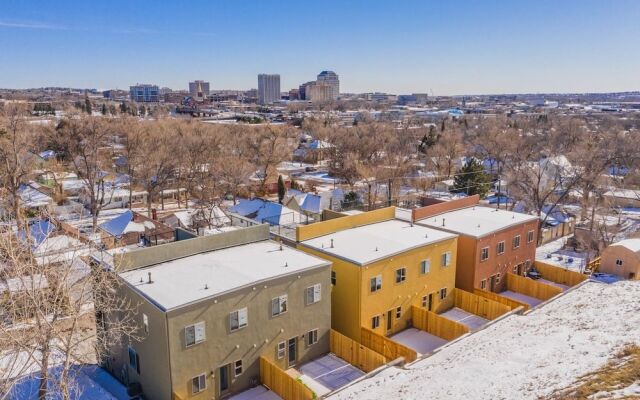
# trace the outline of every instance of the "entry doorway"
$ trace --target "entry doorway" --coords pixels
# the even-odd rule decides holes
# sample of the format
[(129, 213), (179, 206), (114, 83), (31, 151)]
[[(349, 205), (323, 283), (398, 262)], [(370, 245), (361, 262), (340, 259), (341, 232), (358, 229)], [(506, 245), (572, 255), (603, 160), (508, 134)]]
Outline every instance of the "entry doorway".
[(496, 275), (491, 275), (489, 279), (489, 289), (491, 292), (495, 292), (496, 290)]
[(229, 393), (230, 385), (230, 374), (231, 364), (227, 364), (221, 367), (220, 366), (218, 373), (219, 395), (222, 396)]
[(386, 314), (386, 331), (388, 332), (392, 330), (393, 323), (392, 325), (393, 310), (389, 310)]
[(430, 293), (428, 296), (428, 308), (427, 306), (428, 311), (432, 311), (433, 305), (433, 293)]
[(297, 360), (297, 337), (293, 337), (295, 338), (290, 338), (287, 345), (288, 351), (288, 367), (292, 367), (296, 364)]

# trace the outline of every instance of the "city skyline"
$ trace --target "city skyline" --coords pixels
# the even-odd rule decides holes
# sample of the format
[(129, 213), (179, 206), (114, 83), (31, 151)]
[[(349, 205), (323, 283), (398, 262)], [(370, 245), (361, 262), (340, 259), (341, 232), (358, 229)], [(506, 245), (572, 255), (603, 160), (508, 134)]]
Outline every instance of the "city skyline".
[[(640, 3), (631, 1), (605, 3), (593, 1), (535, 2), (531, 1), (482, 3), (470, 1), (442, 4), (431, 2), (404, 2), (401, 7), (380, 1), (368, 2), (364, 8), (361, 2), (325, 2), (322, 6), (335, 11), (327, 15), (317, 11), (317, 5), (292, 2), (228, 3), (194, 2), (189, 9), (170, 3), (159, 5), (151, 2), (95, 4), (22, 2), (9, 0), (0, 21), (0, 51), (10, 62), (0, 63), (0, 88), (21, 88), (56, 86), (105, 89), (126, 89), (138, 81), (187, 91), (189, 82), (199, 78), (211, 83), (211, 90), (256, 88), (256, 75), (265, 71), (281, 75), (281, 91), (287, 91), (308, 81), (324, 70), (331, 70), (340, 75), (340, 92), (432, 93), (438, 95), (573, 92), (607, 92), (640, 90), (640, 44), (631, 39), (640, 37)], [(289, 27), (266, 30), (267, 22), (274, 19), (281, 22), (302, 21)]]

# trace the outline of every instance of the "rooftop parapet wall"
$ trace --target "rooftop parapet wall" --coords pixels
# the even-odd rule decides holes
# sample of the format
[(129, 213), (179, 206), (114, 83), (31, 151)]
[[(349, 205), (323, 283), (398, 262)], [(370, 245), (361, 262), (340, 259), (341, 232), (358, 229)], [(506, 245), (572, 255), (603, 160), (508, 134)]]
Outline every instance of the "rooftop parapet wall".
[(296, 241), (299, 242), (356, 227), (389, 220), (395, 219), (395, 206), (385, 208), (353, 215), (344, 216), (313, 224), (296, 227)]
[(141, 249), (119, 255), (116, 262), (119, 266), (119, 272), (141, 268), (160, 263), (181, 258), (200, 253), (252, 243), (269, 239), (269, 224), (262, 224), (227, 232), (208, 236), (203, 236), (151, 247)]
[(479, 195), (475, 195), (469, 197), (433, 204), (412, 210), (412, 220), (415, 221), (421, 220), (429, 217), (447, 212), (469, 207), (473, 206), (478, 204), (480, 199)]

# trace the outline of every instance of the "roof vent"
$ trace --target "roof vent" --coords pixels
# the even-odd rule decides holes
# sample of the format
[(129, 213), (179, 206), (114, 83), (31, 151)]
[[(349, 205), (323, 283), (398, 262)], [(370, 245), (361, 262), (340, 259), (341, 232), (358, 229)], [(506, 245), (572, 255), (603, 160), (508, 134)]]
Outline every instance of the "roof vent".
[(425, 236), (425, 238), (428, 238), (428, 233), (426, 233)]
[(284, 267), (287, 268), (288, 266), (288, 262), (285, 262), (285, 263)]
[(445, 224), (445, 218), (442, 218), (442, 225), (444, 228)]
[(151, 276), (151, 272), (148, 272), (148, 282), (149, 284), (153, 283)]
[(512, 219), (515, 219), (515, 214), (513, 214), (512, 217)]
[(378, 251), (378, 247), (376, 245), (375, 251), (377, 252)]
[(208, 290), (208, 285), (205, 283), (204, 289), (207, 290)]
[(282, 251), (283, 251), (283, 247), (281, 242), (279, 245), (279, 250)]
[(479, 228), (482, 226), (479, 224), (476, 226)]
[(334, 240), (332, 237), (331, 242), (331, 243), (330, 247), (333, 248), (334, 248)]

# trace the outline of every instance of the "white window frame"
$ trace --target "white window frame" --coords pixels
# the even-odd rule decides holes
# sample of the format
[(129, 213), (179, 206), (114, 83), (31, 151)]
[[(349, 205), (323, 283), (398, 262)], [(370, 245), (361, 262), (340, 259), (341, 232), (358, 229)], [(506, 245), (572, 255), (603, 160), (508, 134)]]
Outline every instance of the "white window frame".
[[(229, 327), (231, 332), (235, 332), (248, 326), (248, 311), (246, 307), (241, 309), (236, 310), (229, 313)], [(237, 314), (236, 321), (237, 319), (238, 326), (234, 328), (233, 323), (234, 318), (234, 314)], [(244, 319), (244, 325), (242, 322)], [(241, 317), (244, 315), (244, 318)]]
[(499, 242), (498, 243), (496, 247), (496, 253), (497, 255), (501, 255), (505, 253), (506, 245), (505, 241), (504, 240)]
[[(206, 373), (203, 373), (196, 376), (192, 377), (191, 381), (192, 385), (192, 394), (196, 394), (206, 390), (207, 385), (206, 378)], [(196, 380), (197, 378), (197, 391), (193, 381)], [(202, 387), (201, 383), (203, 383)]]
[(395, 316), (396, 320), (401, 318), (402, 311), (402, 307), (401, 306), (397, 306), (395, 312)]
[(480, 283), (480, 289), (485, 290), (486, 288), (487, 281), (486, 279), (482, 279)]
[(446, 287), (439, 289), (439, 298), (441, 301), (445, 299), (447, 295), (447, 289)]
[(305, 289), (305, 297), (306, 303), (307, 305), (311, 305), (317, 303), (321, 301), (321, 285), (322, 284), (318, 283)]
[[(243, 363), (242, 359), (235, 361), (233, 367), (234, 365), (234, 377), (237, 377), (241, 375), (244, 371), (243, 367)], [(240, 372), (238, 372), (238, 369), (240, 369)]]
[(430, 267), (431, 259), (425, 259), (421, 261), (420, 266), (420, 271), (422, 275), (425, 275), (429, 273), (430, 271)]
[(277, 344), (276, 351), (277, 359), (282, 359), (285, 357), (286, 353), (286, 341), (282, 341)]
[(318, 341), (318, 329), (314, 329), (309, 331), (308, 331), (306, 335), (306, 339), (305, 344), (306, 342), (307, 347), (311, 346), (317, 343)]
[(371, 329), (374, 330), (380, 327), (380, 315), (376, 315), (371, 318)]
[(441, 267), (448, 267), (451, 263), (451, 251), (447, 251), (447, 252), (442, 253), (441, 258)]
[[(271, 300), (271, 313), (272, 317), (275, 317), (285, 313), (288, 311), (288, 296), (289, 295), (286, 294), (279, 296)], [(274, 309), (277, 308), (277, 311)]]
[[(206, 325), (204, 321), (203, 321), (184, 327), (185, 343), (185, 347), (189, 347), (194, 346), (205, 341), (206, 339)], [(188, 337), (193, 335), (193, 342), (189, 343)], [(193, 329), (193, 334), (191, 335), (188, 333), (190, 329)]]
[[(370, 293), (374, 293), (382, 289), (382, 275), (376, 275), (370, 279)], [(375, 283), (375, 286), (372, 284)]]
[(482, 262), (487, 261), (489, 258), (489, 247), (484, 247), (481, 249), (480, 262)]
[(534, 241), (534, 237), (535, 235), (534, 230), (529, 230), (527, 233), (527, 243), (532, 243)]
[(422, 298), (421, 303), (423, 308), (426, 308), (428, 305), (428, 295), (426, 295), (422, 296)]
[[(517, 249), (520, 247), (521, 243), (521, 235), (517, 235), (513, 237), (512, 243), (512, 247), (513, 249)], [(517, 246), (516, 244), (517, 241)]]
[(144, 332), (147, 334), (149, 334), (149, 320), (147, 314), (143, 313), (142, 314)]
[(396, 284), (400, 284), (406, 281), (406, 267), (402, 267), (395, 270), (395, 280)]

